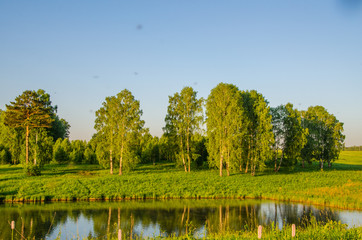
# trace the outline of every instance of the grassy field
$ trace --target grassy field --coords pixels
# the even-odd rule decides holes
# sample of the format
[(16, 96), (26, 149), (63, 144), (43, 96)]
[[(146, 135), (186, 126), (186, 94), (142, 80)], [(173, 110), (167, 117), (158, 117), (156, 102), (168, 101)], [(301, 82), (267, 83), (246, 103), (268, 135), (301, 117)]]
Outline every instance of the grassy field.
[(65, 200), (69, 201), (76, 200), (90, 200), (95, 199), (114, 200), (124, 198), (132, 198), (136, 199), (145, 198), (263, 198), (287, 201), (297, 201), (343, 208), (362, 209), (362, 152), (342, 152), (339, 160), (333, 164), (332, 169), (326, 168), (322, 173), (319, 169), (317, 164), (310, 165), (303, 169), (299, 167), (292, 169), (284, 169), (278, 173), (274, 173), (270, 170), (260, 172), (254, 177), (249, 174), (235, 173), (228, 177), (218, 177), (218, 170), (196, 170), (190, 173), (186, 173), (169, 163), (162, 163), (154, 165), (141, 165), (134, 170), (121, 176), (115, 175), (109, 175), (108, 170), (104, 170), (96, 165), (46, 165), (41, 176), (33, 177), (25, 176), (20, 166), (0, 166), (0, 200), (5, 201), (18, 200), (22, 201)]

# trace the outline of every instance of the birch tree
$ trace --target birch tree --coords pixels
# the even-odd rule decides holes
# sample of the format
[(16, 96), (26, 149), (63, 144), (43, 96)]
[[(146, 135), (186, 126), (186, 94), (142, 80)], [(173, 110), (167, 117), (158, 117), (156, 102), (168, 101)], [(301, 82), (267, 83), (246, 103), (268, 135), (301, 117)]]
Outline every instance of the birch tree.
[(250, 165), (251, 173), (254, 176), (257, 167), (262, 168), (266, 160), (270, 158), (271, 154), (271, 148), (274, 142), (271, 122), (272, 118), (270, 112), (270, 108), (267, 101), (263, 95), (254, 90), (249, 91), (244, 91), (241, 93), (243, 109), (244, 121), (244, 125), (246, 130), (243, 147), (244, 156), (248, 156), (247, 157), (245, 172), (247, 172)]
[[(142, 110), (140, 110), (140, 104), (138, 100), (136, 100), (130, 91), (125, 89), (115, 96), (111, 97), (107, 97), (101, 108), (96, 113), (95, 127), (98, 132), (98, 134), (103, 136), (99, 138), (103, 140), (103, 145), (108, 145), (110, 162), (111, 174), (113, 173), (113, 157), (118, 158), (119, 160), (119, 175), (123, 175), (123, 170), (131, 168), (138, 162), (138, 158), (135, 152), (135, 148), (134, 144), (139, 137), (144, 124), (144, 120), (141, 120)], [(102, 147), (98, 148), (102, 150)]]
[(203, 120), (203, 114), (202, 109), (203, 99), (197, 99), (197, 92), (191, 87), (184, 87), (180, 93), (176, 93), (172, 96), (169, 96), (169, 105), (167, 110), (167, 114), (165, 119), (166, 125), (164, 130), (168, 135), (172, 135), (175, 139), (178, 144), (179, 150), (178, 158), (181, 159), (185, 172), (191, 172), (191, 162), (194, 158), (192, 152), (194, 145), (193, 137), (196, 132), (200, 130), (200, 127)]
[(236, 86), (231, 84), (220, 83), (213, 89), (208, 97), (206, 104), (206, 118), (208, 142), (207, 148), (209, 155), (209, 165), (214, 166), (219, 168), (219, 175), (222, 176), (223, 165), (226, 165), (227, 175), (229, 175), (230, 171), (236, 160), (233, 156), (235, 156), (236, 148), (235, 143), (239, 133), (240, 124), (242, 120), (242, 109), (240, 105), (240, 92)]
[(302, 118), (303, 127), (308, 129), (309, 133), (307, 137), (307, 142), (302, 151), (303, 158), (310, 162), (313, 158), (319, 161), (321, 170), (323, 170), (324, 161), (328, 161), (328, 166), (331, 167), (331, 163), (335, 160), (338, 159), (340, 151), (342, 150), (345, 137), (343, 134), (343, 123), (339, 122), (337, 118), (332, 114), (328, 113), (328, 112), (324, 107), (320, 106), (310, 106), (307, 111), (302, 112), (303, 120)]
[[(293, 105), (289, 102), (288, 104), (279, 106), (271, 109), (273, 130), (274, 136), (274, 152), (275, 162), (274, 171), (278, 172), (285, 156), (288, 161), (295, 161), (300, 158), (302, 149), (306, 143), (306, 136), (308, 132), (307, 129), (304, 129), (301, 124), (301, 113), (297, 109), (293, 109)], [(280, 158), (279, 165), (277, 164), (278, 154), (280, 150)]]

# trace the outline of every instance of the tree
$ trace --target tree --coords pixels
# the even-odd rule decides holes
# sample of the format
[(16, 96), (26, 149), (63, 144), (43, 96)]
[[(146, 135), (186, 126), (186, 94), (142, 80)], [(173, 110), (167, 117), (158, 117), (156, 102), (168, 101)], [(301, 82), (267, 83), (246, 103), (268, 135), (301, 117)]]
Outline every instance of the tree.
[(71, 162), (76, 163), (74, 164), (79, 164), (84, 162), (85, 158), (84, 154), (86, 149), (86, 142), (81, 140), (72, 140), (70, 144), (71, 146), (72, 151), (70, 153), (69, 157)]
[(30, 151), (29, 154), (29, 158), (33, 159), (34, 166), (38, 165), (42, 166), (45, 163), (47, 163), (51, 161), (53, 153), (53, 139), (52, 137), (48, 135), (48, 131), (46, 129), (42, 128), (33, 128), (30, 135), (29, 140), (29, 147)]
[(209, 162), (210, 166), (215, 166), (219, 168), (219, 175), (222, 176), (222, 168), (225, 163), (228, 176), (230, 173), (230, 168), (234, 165), (233, 162), (237, 161), (233, 157), (237, 148), (235, 145), (236, 140), (239, 136), (242, 119), (242, 109), (240, 105), (240, 92), (236, 86), (231, 84), (220, 83), (213, 89), (212, 89), (206, 103), (206, 113), (207, 135), (209, 141), (207, 147), (209, 155)]
[(264, 166), (264, 162), (270, 157), (272, 152), (271, 148), (274, 143), (271, 120), (270, 108), (267, 101), (263, 96), (263, 95), (254, 90), (249, 91), (243, 91), (241, 94), (241, 100), (243, 108), (243, 124), (246, 131), (244, 134), (244, 140), (242, 144), (242, 155), (247, 157), (245, 172), (247, 172), (250, 163), (251, 173), (254, 176), (255, 174), (256, 167), (262, 168)]
[(9, 127), (5, 125), (4, 120), (5, 116), (5, 112), (1, 110), (0, 111), (0, 146), (2, 150), (3, 154), (3, 158), (5, 162), (9, 161), (13, 164), (17, 164), (20, 160), (20, 156), (22, 147), (21, 135), (23, 130), (21, 129), (14, 129)]
[(63, 139), (68, 138), (69, 138), (69, 132), (70, 126), (68, 122), (65, 119), (61, 118), (60, 120), (59, 116), (58, 116), (54, 114), (53, 119), (55, 120), (52, 122), (52, 126), (50, 130), (49, 128), (49, 135), (53, 137), (54, 141), (55, 141), (59, 138)]
[[(289, 102), (288, 104), (279, 106), (271, 109), (273, 130), (274, 136), (274, 143), (275, 165), (274, 169), (276, 172), (280, 169), (284, 156), (290, 161), (295, 161), (300, 157), (302, 149), (306, 143), (307, 130), (302, 127), (301, 122), (301, 113), (297, 109), (293, 109), (293, 105)], [(279, 166), (277, 166), (277, 161), (278, 151), (281, 151), (281, 155), (280, 159)]]
[(329, 113), (324, 107), (320, 106), (310, 106), (307, 111), (302, 112), (303, 120), (302, 118), (303, 127), (308, 129), (309, 135), (308, 133), (307, 142), (302, 151), (302, 157), (308, 161), (315, 159), (320, 162), (320, 167), (323, 171), (324, 160), (328, 162), (328, 166), (331, 167), (331, 162), (338, 158), (341, 150), (342, 150), (345, 137), (343, 134), (343, 123), (339, 122), (334, 115)]
[[(29, 157), (29, 134), (31, 129), (36, 128), (50, 128), (53, 121), (54, 109), (51, 105), (50, 98), (49, 94), (45, 93), (45, 91), (41, 89), (37, 91), (24, 91), (21, 96), (16, 97), (15, 101), (10, 103), (10, 105), (6, 105), (7, 109), (5, 113), (5, 124), (10, 127), (15, 128), (23, 128), (25, 132), (26, 155), (25, 160), (27, 166)], [(33, 163), (36, 165), (36, 162)]]
[(153, 165), (160, 160), (160, 154), (159, 141), (160, 141), (158, 137), (154, 136), (154, 137), (147, 131), (142, 137), (141, 151), (140, 155), (141, 157), (141, 161), (144, 163), (153, 163)]
[(137, 157), (134, 150), (138, 138), (144, 125), (144, 121), (141, 120), (142, 110), (140, 110), (140, 105), (139, 101), (135, 100), (134, 97), (129, 90), (125, 89), (115, 96), (111, 97), (107, 97), (101, 108), (96, 113), (95, 128), (99, 134), (103, 136), (103, 141), (107, 141), (109, 144), (103, 142), (103, 145), (108, 145), (109, 153), (111, 168), (111, 175), (112, 173), (112, 156), (119, 157), (119, 175), (122, 175), (122, 170), (125, 168), (130, 168), (137, 163)]
[(164, 129), (164, 132), (175, 139), (178, 144), (179, 151), (178, 155), (181, 160), (184, 167), (185, 172), (190, 172), (191, 170), (192, 151), (191, 151), (194, 146), (194, 144), (192, 140), (195, 133), (200, 130), (201, 122), (202, 124), (203, 118), (202, 109), (203, 99), (197, 99), (197, 92), (191, 87), (184, 87), (180, 93), (176, 93), (172, 96), (169, 96), (169, 105), (167, 110), (167, 114), (165, 119), (166, 125)]
[(285, 147), (284, 152), (287, 159), (294, 160), (298, 160), (301, 156), (301, 151), (305, 145), (307, 141), (308, 130), (302, 127), (301, 114), (297, 109), (293, 109), (293, 105), (289, 102), (285, 107), (288, 114), (284, 124), (286, 129), (285, 143)]
[(65, 139), (58, 138), (58, 139), (53, 146), (53, 158), (55, 162), (60, 163), (65, 163), (69, 162), (70, 158), (70, 155), (72, 151), (71, 143), (70, 143), (69, 139), (65, 138)]

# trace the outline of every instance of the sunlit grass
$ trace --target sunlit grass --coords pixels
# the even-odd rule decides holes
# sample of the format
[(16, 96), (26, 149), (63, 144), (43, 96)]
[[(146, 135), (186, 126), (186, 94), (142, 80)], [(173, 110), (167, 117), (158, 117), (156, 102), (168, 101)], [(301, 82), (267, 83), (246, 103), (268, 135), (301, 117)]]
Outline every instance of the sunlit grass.
[(17, 166), (0, 166), (0, 198), (5, 201), (18, 200), (31, 201), (64, 200), (68, 201), (101, 199), (106, 200), (156, 198), (160, 199), (169, 198), (263, 198), (287, 201), (296, 201), (345, 208), (362, 209), (361, 191), (362, 187), (361, 168), (362, 152), (342, 152), (340, 160), (333, 164), (332, 169), (325, 169), (322, 173), (318, 168), (317, 164), (307, 166), (305, 170), (298, 167), (291, 169), (283, 169), (279, 174), (268, 170), (259, 173), (254, 177), (249, 174), (234, 173), (228, 177), (218, 177), (218, 170), (195, 170), (190, 173), (186, 173), (169, 163), (161, 163), (154, 165), (140, 165), (137, 169), (122, 176), (114, 175), (109, 175), (109, 170), (105, 170), (95, 165), (46, 165), (41, 176), (33, 177), (24, 176), (22, 169)]

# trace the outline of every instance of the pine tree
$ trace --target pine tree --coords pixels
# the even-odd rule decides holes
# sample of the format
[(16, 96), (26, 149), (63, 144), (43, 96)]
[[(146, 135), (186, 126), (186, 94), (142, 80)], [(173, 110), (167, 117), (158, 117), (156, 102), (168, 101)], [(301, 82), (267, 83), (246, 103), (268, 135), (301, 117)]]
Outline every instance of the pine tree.
[(10, 103), (10, 105), (6, 105), (7, 109), (5, 113), (5, 124), (10, 127), (15, 128), (21, 128), (25, 130), (26, 157), (26, 165), (28, 165), (29, 159), (29, 134), (31, 129), (36, 128), (50, 128), (53, 121), (54, 109), (51, 105), (50, 98), (49, 94), (46, 94), (44, 90), (32, 91), (27, 90), (23, 92), (21, 96), (16, 97), (15, 101)]

